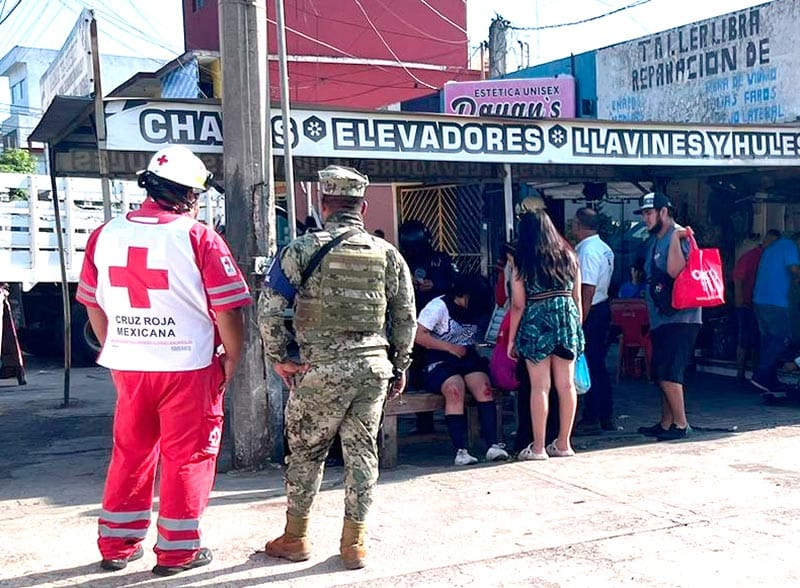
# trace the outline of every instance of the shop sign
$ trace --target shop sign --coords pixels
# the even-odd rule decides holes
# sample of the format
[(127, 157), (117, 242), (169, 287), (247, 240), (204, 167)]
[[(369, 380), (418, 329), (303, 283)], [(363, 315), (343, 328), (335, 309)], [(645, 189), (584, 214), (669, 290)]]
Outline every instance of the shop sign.
[(572, 76), (562, 76), (555, 78), (539, 78), (488, 80), (467, 82), (449, 82), (445, 84), (443, 92), (444, 112), (450, 114), (487, 117), (496, 116), (532, 119), (575, 118), (575, 82)]
[[(637, 124), (588, 120), (538, 121), (479, 118), (387, 112), (334, 111), (294, 109), (288, 134), (283, 128), (280, 111), (272, 110), (269, 127), (275, 155), (282, 155), (285, 138), (290, 137), (295, 157), (434, 161), (443, 162), (533, 164), (573, 164), (718, 166), (795, 165), (800, 154), (800, 128), (772, 126), (755, 127), (680, 125), (657, 123)], [(218, 105), (186, 102), (113, 101), (107, 103), (108, 148), (112, 150), (153, 152), (167, 144), (185, 144), (198, 153), (222, 153), (222, 115)]]
[(713, 124), (760, 124), (793, 121), (800, 113), (800, 95), (797, 72), (800, 65), (800, 42), (797, 34), (800, 6), (795, 0), (776, 0), (768, 3), (668, 30), (596, 51), (598, 115), (600, 119), (634, 121), (653, 120), (679, 122), (689, 121)]

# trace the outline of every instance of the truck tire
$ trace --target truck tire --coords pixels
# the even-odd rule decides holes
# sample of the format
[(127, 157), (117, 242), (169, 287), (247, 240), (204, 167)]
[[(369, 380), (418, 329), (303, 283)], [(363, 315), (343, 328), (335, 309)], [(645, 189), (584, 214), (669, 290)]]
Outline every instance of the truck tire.
[(71, 329), (72, 363), (77, 367), (95, 365), (101, 346), (93, 331), (89, 322), (88, 315), (84, 306), (80, 304), (73, 304), (71, 311)]

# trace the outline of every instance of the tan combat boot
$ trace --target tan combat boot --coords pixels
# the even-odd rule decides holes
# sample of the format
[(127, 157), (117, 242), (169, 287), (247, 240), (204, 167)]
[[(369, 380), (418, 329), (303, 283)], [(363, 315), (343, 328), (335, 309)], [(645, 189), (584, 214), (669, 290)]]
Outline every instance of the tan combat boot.
[(366, 550), (365, 546), (366, 526), (364, 522), (358, 522), (345, 518), (343, 528), (340, 545), (340, 552), (343, 563), (346, 568), (351, 570), (363, 568), (366, 564)]
[(307, 535), (307, 531), (309, 519), (306, 517), (299, 517), (291, 515), (287, 513), (287, 520), (284, 534), (266, 544), (265, 551), (268, 556), (285, 559), (296, 562), (308, 560), (310, 557), (310, 545)]

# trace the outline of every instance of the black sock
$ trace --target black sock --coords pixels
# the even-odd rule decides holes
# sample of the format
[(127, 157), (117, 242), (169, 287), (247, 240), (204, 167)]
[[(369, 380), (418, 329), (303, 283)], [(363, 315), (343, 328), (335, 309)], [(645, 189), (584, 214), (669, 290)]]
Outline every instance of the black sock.
[(492, 401), (477, 402), (477, 404), (482, 436), (488, 447), (498, 442), (496, 420), (496, 405), (493, 399)]
[(464, 414), (458, 415), (445, 415), (446, 424), (454, 447), (457, 450), (466, 448), (466, 437), (467, 421)]

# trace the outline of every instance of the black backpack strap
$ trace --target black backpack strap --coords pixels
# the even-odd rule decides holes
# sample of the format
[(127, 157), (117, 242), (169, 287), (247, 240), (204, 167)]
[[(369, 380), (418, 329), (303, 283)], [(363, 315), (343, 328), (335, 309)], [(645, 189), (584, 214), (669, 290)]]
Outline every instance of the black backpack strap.
[(321, 247), (312, 257), (308, 265), (304, 270), (301, 277), (300, 288), (304, 287), (307, 281), (330, 250), (341, 242), (361, 231), (358, 229), (351, 229), (339, 235)]

